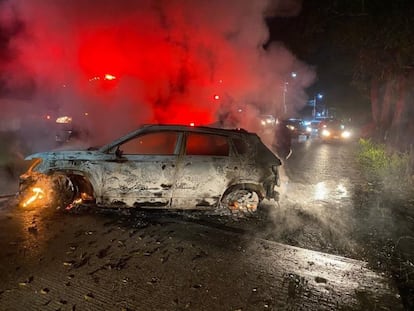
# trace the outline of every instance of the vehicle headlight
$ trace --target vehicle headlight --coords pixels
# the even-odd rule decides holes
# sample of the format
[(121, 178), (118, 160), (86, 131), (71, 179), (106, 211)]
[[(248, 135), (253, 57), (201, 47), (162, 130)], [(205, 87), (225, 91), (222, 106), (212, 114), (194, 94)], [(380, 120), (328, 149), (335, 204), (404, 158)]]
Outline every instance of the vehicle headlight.
[(322, 137), (323, 136), (327, 137), (330, 136), (330, 132), (328, 130), (324, 129), (323, 128), (321, 135), (322, 133)]
[(349, 138), (351, 135), (352, 134), (348, 131), (343, 131), (341, 135), (343, 138)]
[(293, 125), (287, 125), (287, 128), (292, 131), (296, 129), (295, 128)]

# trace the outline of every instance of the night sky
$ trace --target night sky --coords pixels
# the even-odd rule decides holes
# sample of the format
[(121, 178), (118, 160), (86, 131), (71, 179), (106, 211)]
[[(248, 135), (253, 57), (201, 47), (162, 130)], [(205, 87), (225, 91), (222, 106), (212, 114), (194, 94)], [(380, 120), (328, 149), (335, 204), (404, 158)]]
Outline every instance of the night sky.
[(328, 106), (336, 109), (340, 117), (347, 118), (356, 118), (359, 123), (369, 122), (370, 116), (370, 105), (369, 98), (352, 85), (353, 73), (351, 68), (346, 66), (349, 64), (343, 60), (349, 58), (346, 51), (341, 50), (333, 46), (328, 37), (325, 37), (323, 32), (319, 34), (317, 40), (310, 42), (301, 38), (301, 33), (303, 33), (308, 25), (303, 22), (303, 15), (307, 14), (304, 7), (297, 16), (268, 18), (267, 22), (270, 33), (270, 42), (275, 41), (283, 42), (292, 53), (297, 57), (302, 60), (314, 69), (316, 78), (312, 84), (306, 90), (310, 100), (317, 94), (323, 94), (323, 103)]

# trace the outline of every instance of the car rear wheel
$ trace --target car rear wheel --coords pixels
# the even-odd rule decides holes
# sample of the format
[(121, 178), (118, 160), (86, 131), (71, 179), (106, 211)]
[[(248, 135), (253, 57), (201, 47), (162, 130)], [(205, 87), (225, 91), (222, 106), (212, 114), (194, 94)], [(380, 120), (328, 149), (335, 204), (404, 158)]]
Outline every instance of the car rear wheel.
[(246, 189), (237, 189), (239, 190), (234, 190), (227, 194), (225, 196), (222, 201), (222, 205), (230, 210), (234, 214), (251, 215), (255, 213), (260, 202), (259, 195), (255, 191)]

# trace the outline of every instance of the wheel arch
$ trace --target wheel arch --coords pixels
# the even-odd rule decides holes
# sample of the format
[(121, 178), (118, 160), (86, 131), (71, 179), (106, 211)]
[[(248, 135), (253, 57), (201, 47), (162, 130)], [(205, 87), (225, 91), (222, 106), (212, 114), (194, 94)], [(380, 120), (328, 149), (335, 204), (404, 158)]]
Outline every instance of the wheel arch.
[(258, 195), (260, 200), (263, 200), (265, 197), (265, 189), (260, 185), (252, 183), (246, 182), (242, 182), (244, 183), (240, 183), (234, 184), (230, 186), (225, 190), (220, 199), (220, 202), (230, 193), (237, 190), (250, 190), (255, 191)]
[(75, 170), (55, 169), (57, 170), (50, 170), (47, 174), (51, 176), (54, 175), (63, 175), (69, 178), (74, 185), (76, 186), (79, 197), (84, 193), (87, 196), (83, 196), (95, 201), (96, 195), (95, 189), (96, 191), (95, 183), (93, 177), (81, 171)]

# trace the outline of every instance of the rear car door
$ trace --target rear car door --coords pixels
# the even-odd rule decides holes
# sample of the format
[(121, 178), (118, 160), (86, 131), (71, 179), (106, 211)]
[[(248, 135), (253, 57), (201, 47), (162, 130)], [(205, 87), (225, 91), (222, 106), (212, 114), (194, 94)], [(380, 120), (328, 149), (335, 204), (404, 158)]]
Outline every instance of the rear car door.
[(190, 132), (186, 134), (184, 154), (177, 170), (176, 181), (173, 193), (172, 203), (173, 207), (187, 209), (210, 209), (216, 207), (221, 195), (231, 181), (236, 180), (239, 175), (239, 160), (234, 155), (231, 148), (229, 138), (224, 135), (209, 134), (205, 133)]
[(103, 201), (112, 205), (117, 204), (138, 207), (169, 207), (176, 170), (179, 151), (179, 144), (182, 134), (174, 131), (163, 131), (142, 134), (127, 141), (122, 143), (114, 149), (113, 156), (105, 165), (105, 171), (103, 175), (103, 192), (102, 190)]

